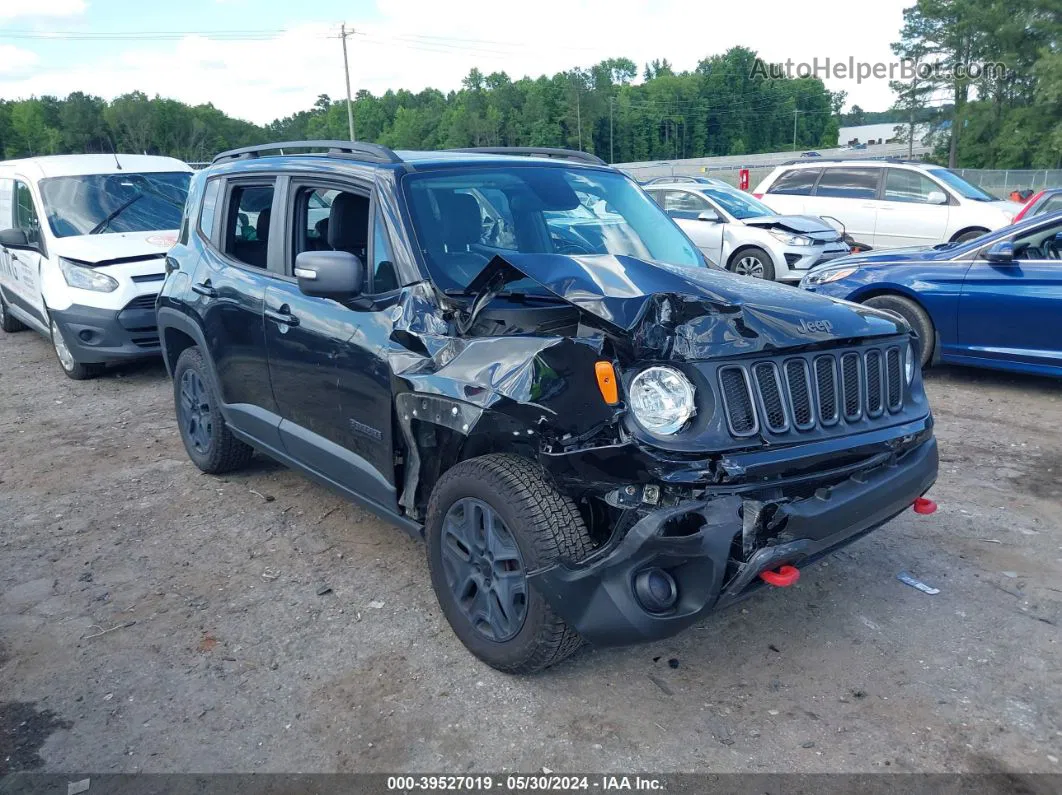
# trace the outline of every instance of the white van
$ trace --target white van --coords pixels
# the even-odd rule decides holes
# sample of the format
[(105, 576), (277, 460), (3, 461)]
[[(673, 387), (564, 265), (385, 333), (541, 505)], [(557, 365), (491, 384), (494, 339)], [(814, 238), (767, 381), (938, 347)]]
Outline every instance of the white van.
[(847, 234), (862, 248), (887, 249), (966, 241), (1010, 224), (1021, 208), (1020, 204), (1000, 200), (966, 181), (956, 173), (940, 166), (911, 161), (846, 159), (842, 160), (795, 161), (778, 167), (757, 186), (753, 194), (778, 213), (813, 215), (839, 221)]
[(6, 333), (31, 327), (52, 341), (60, 366), (69, 377), (79, 380), (97, 375), (108, 362), (159, 355), (160, 349), (155, 317), (155, 298), (165, 277), (164, 257), (175, 241), (192, 170), (187, 164), (169, 157), (95, 154), (47, 156), (0, 162), (0, 325)]

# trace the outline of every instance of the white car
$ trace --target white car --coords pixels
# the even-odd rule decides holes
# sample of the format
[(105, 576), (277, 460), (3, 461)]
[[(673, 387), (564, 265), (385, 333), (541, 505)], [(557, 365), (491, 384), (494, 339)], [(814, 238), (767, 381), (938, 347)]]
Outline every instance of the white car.
[(848, 254), (850, 250), (841, 233), (822, 218), (803, 216), (781, 216), (750, 195), (729, 185), (674, 183), (670, 184), (653, 184), (645, 188), (686, 233), (710, 262), (738, 274), (771, 280), (797, 283), (812, 267)]
[(92, 154), (50, 156), (0, 162), (0, 325), (6, 333), (32, 327), (51, 341), (64, 373), (77, 380), (96, 376), (108, 362), (160, 355), (154, 301), (165, 277), (164, 257), (176, 241), (192, 169), (180, 160), (156, 156)]
[(891, 160), (846, 160), (794, 162), (778, 167), (759, 184), (753, 194), (777, 212), (785, 214), (814, 214), (839, 220), (847, 234), (862, 248), (886, 249), (966, 241), (1009, 224), (1021, 208), (1021, 204), (999, 200), (945, 168), (929, 164)]

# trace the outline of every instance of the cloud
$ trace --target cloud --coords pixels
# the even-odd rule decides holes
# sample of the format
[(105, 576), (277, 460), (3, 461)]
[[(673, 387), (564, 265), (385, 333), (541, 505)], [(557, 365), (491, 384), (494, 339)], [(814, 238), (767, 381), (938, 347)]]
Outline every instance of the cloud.
[(36, 17), (64, 17), (77, 15), (85, 12), (86, 4), (84, 0), (4, 0), (0, 5), (0, 21), (6, 22), (17, 18)]
[[(615, 0), (606, 7), (590, 0), (536, 0), (533, 10), (513, 0), (469, 0), (458, 7), (435, 0), (379, 0), (373, 25), (347, 20), (356, 33), (348, 38), (352, 89), (380, 93), (388, 89), (456, 89), (473, 66), (485, 73), (505, 71), (513, 78), (553, 73), (613, 57), (631, 57), (641, 68), (649, 59), (668, 58), (677, 70), (694, 69), (699, 60), (739, 44), (753, 48), (767, 61), (857, 58), (864, 61), (890, 60), (889, 42), (897, 37), (906, 0), (885, 0), (859, 9), (859, 36), (851, 37), (851, 0), (823, 0), (811, 16), (805, 7), (786, 0), (761, 0), (754, 18), (741, 6), (671, 0)], [(194, 35), (174, 41), (78, 45), (86, 55), (75, 68), (43, 66), (26, 75), (0, 76), (0, 96), (11, 97), (84, 91), (110, 98), (136, 89), (196, 104), (209, 102), (230, 114), (262, 123), (309, 108), (320, 93), (341, 99), (345, 94), (338, 21), (294, 26), (275, 40), (224, 41)], [(883, 109), (893, 101), (886, 82), (826, 81), (831, 90), (848, 90), (849, 100), (869, 109)], [(63, 5), (62, 0), (37, 0), (34, 7)]]
[(30, 71), (39, 61), (39, 56), (34, 52), (12, 45), (0, 44), (0, 78), (6, 75), (21, 75)]

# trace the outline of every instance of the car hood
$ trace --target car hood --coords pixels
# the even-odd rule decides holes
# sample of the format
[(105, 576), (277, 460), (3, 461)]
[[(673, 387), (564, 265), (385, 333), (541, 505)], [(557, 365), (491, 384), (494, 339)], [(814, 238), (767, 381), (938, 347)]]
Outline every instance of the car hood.
[(957, 253), (965, 248), (952, 244), (939, 244), (935, 246), (904, 247), (880, 251), (871, 251), (848, 255), (829, 261), (828, 268), (859, 265), (892, 264), (900, 262), (927, 262), (944, 261), (954, 258)]
[(483, 305), (507, 285), (527, 277), (580, 310), (586, 321), (626, 341), (637, 356), (695, 359), (785, 349), (825, 342), (900, 334), (908, 329), (892, 315), (785, 286), (706, 268), (686, 268), (624, 256), (600, 255), (515, 254), (494, 257), (469, 286), (469, 291), (479, 295), (475, 303)]
[(815, 216), (783, 215), (769, 215), (744, 219), (740, 221), (747, 226), (783, 229), (790, 232), (803, 234), (818, 233), (827, 233), (834, 238), (840, 237), (838, 231), (823, 219)]
[(171, 230), (72, 236), (55, 239), (49, 243), (50, 250), (63, 257), (94, 265), (105, 265), (118, 261), (155, 258), (162, 257), (176, 242), (177, 230)]

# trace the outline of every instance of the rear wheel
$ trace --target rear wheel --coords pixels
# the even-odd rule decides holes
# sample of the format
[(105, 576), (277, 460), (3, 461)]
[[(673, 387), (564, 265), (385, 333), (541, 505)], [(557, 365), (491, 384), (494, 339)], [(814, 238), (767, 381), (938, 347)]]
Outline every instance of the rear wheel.
[(770, 255), (762, 249), (753, 247), (740, 250), (732, 256), (728, 265), (728, 269), (737, 274), (771, 281), (775, 280), (775, 270)]
[(561, 559), (577, 561), (589, 554), (593, 545), (584, 522), (572, 500), (558, 492), (536, 465), (515, 455), (497, 454), (468, 460), (453, 467), (438, 481), (429, 501), (426, 529), (428, 562), (433, 586), (442, 610), (456, 635), (472, 653), (491, 666), (506, 673), (530, 674), (569, 657), (582, 643), (580, 636), (555, 614), (542, 595), (529, 586), (527, 573)]
[(54, 350), (63, 372), (70, 378), (74, 380), (86, 380), (94, 378), (103, 372), (105, 366), (99, 363), (85, 364), (76, 361), (63, 336), (54, 318), (50, 325), (51, 338)]
[(219, 474), (242, 468), (253, 456), (253, 448), (235, 437), (227, 426), (220, 410), (220, 400), (208, 367), (198, 347), (190, 347), (182, 352), (174, 369), (174, 388), (175, 406), (181, 437), (189, 457), (202, 471), (212, 474)]
[(987, 233), (988, 229), (975, 229), (966, 231), (954, 238), (954, 242), (960, 244), (964, 243), (977, 238)]
[(918, 339), (919, 354), (922, 368), (928, 367), (933, 355), (935, 344), (935, 332), (933, 324), (927, 313), (915, 302), (905, 297), (896, 295), (881, 295), (870, 298), (863, 302), (867, 306), (893, 312), (903, 317), (915, 332)]
[(24, 324), (9, 313), (7, 305), (3, 297), (2, 292), (0, 292), (0, 329), (8, 333), (13, 333), (24, 330), (26, 328)]

